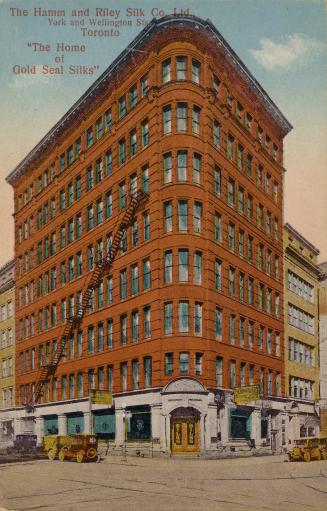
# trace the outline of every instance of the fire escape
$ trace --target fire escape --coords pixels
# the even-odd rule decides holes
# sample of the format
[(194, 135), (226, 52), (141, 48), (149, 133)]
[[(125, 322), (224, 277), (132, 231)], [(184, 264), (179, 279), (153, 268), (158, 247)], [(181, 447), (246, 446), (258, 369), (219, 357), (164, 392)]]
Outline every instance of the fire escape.
[(137, 211), (142, 208), (149, 198), (147, 194), (139, 189), (135, 194), (130, 197), (129, 203), (119, 224), (116, 230), (110, 250), (106, 257), (104, 257), (102, 261), (97, 263), (84, 288), (81, 305), (76, 311), (73, 316), (68, 316), (59, 339), (56, 350), (52, 355), (50, 362), (42, 367), (42, 370), (36, 382), (34, 392), (31, 392), (29, 401), (26, 405), (27, 409), (32, 410), (36, 404), (44, 394), (44, 390), (46, 385), (56, 372), (59, 363), (63, 355), (67, 341), (73, 333), (76, 328), (79, 327), (88, 308), (93, 291), (97, 288), (103, 277), (110, 269), (117, 255), (125, 230), (131, 223)]

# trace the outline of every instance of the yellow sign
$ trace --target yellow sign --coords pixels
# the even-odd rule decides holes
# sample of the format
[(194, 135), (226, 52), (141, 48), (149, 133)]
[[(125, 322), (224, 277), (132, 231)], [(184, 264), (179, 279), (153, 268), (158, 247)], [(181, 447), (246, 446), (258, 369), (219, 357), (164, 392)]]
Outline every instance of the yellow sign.
[(92, 390), (91, 393), (91, 400), (92, 404), (103, 404), (107, 405), (112, 406), (113, 400), (112, 393), (107, 391), (101, 390)]
[(327, 408), (321, 408), (320, 413), (320, 436), (323, 437), (327, 436)]
[(234, 391), (234, 402), (239, 405), (254, 401), (260, 399), (260, 385), (248, 385), (250, 386), (246, 386), (235, 388)]

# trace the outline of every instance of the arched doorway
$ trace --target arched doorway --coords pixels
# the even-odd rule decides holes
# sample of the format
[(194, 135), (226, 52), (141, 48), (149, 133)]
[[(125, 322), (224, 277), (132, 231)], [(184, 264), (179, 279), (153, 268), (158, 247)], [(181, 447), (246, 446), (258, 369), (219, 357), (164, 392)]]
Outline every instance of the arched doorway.
[(172, 411), (170, 420), (171, 426), (171, 452), (176, 454), (181, 453), (185, 454), (189, 453), (200, 452), (200, 412), (194, 408), (190, 407), (179, 407)]

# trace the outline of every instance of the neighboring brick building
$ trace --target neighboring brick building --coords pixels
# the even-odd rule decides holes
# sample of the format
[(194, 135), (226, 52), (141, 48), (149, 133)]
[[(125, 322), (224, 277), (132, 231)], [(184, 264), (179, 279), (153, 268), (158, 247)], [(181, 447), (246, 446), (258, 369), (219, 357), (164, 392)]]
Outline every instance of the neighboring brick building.
[(0, 335), (1, 339), (0, 354), (0, 388), (1, 404), (0, 427), (0, 441), (11, 439), (13, 431), (13, 416), (14, 398), (15, 380), (14, 376), (15, 362), (15, 336), (14, 313), (14, 304), (15, 300), (14, 293), (14, 260), (8, 262), (0, 268)]
[(285, 379), (288, 396), (294, 399), (294, 416), (291, 420), (289, 431), (289, 439), (298, 438), (302, 436), (311, 436), (318, 432), (319, 423), (314, 405), (314, 401), (319, 399), (319, 348), (318, 299), (318, 282), (319, 268), (317, 264), (317, 257), (320, 251), (315, 247), (289, 224), (284, 225), (284, 276), (285, 288), (284, 293), (285, 315)]
[[(164, 448), (175, 452), (217, 448), (219, 444), (252, 437), (259, 445), (271, 437), (275, 447), (285, 443), (285, 435), (275, 435), (282, 420), (285, 425), (284, 394), (282, 218), (283, 196), (283, 137), (291, 130), (290, 124), (211, 23), (192, 16), (183, 17), (169, 16), (151, 22), (12, 172), (6, 180), (14, 187), (17, 276), (16, 288), (17, 364), (17, 406), (30, 401), (42, 366), (50, 361), (67, 316), (75, 313), (92, 267), (106, 254), (130, 196), (140, 187), (149, 194), (149, 200), (128, 227), (119, 253), (103, 283), (95, 290), (89, 313), (70, 340), (54, 377), (47, 383), (42, 402), (32, 410), (19, 409), (25, 430), (34, 418), (39, 438), (50, 432), (87, 431), (93, 426), (96, 432), (119, 443), (124, 439), (124, 418), (128, 419), (128, 440), (155, 440)], [(259, 383), (264, 399), (237, 408), (232, 400), (234, 386)], [(94, 422), (90, 423), (89, 388), (105, 388), (113, 392), (114, 407), (93, 405)]]

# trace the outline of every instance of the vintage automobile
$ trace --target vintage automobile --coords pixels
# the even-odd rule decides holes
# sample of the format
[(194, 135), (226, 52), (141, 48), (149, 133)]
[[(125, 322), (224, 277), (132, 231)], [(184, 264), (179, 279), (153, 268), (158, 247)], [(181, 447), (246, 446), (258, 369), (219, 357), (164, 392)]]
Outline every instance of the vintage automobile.
[(43, 438), (43, 449), (47, 454), (49, 459), (53, 460), (57, 458), (61, 461), (69, 459), (76, 459), (77, 462), (81, 463), (85, 461), (98, 461), (98, 442), (95, 435), (85, 434), (79, 434), (77, 435), (68, 435), (64, 436), (56, 435), (49, 435)]
[(312, 460), (316, 460), (327, 459), (327, 439), (317, 438), (302, 438), (294, 441), (292, 449), (288, 453), (289, 461), (304, 461), (308, 462)]

